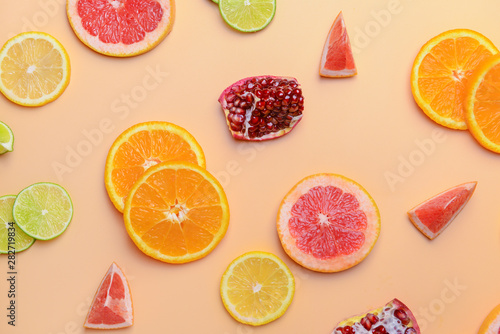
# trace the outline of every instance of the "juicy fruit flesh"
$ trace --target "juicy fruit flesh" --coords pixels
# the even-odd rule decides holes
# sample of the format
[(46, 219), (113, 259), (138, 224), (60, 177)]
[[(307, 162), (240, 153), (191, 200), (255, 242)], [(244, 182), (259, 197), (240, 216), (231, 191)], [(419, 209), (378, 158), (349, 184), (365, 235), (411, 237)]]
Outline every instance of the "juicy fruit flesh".
[(218, 1), (214, 1), (219, 3), (219, 10), (224, 20), (232, 27), (237, 30), (244, 32), (255, 32), (263, 29), (270, 23), (274, 16), (276, 8), (276, 0), (261, 0), (257, 1), (241, 0), (220, 0)]
[(316, 186), (301, 196), (293, 206), (291, 212), (292, 216), (288, 222), (290, 233), (296, 240), (297, 247), (304, 252), (320, 259), (329, 259), (341, 255), (349, 255), (359, 250), (366, 240), (363, 232), (367, 227), (367, 218), (364, 212), (359, 209), (359, 202), (352, 194), (346, 193), (334, 186)]
[[(0, 199), (0, 254), (7, 254), (9, 250), (10, 245), (12, 248), (12, 244), (9, 244), (9, 234), (14, 240), (14, 247), (16, 252), (20, 252), (28, 248), (33, 244), (35, 240), (31, 237), (24, 233), (17, 225), (14, 221), (12, 214), (12, 210), (16, 197), (17, 196), (2, 196)], [(14, 235), (12, 235), (12, 228), (14, 228)]]
[(235, 132), (241, 138), (246, 138), (253, 139), (271, 135), (278, 132), (292, 127), (301, 119), (304, 108), (304, 98), (302, 94), (302, 90), (295, 79), (290, 79), (267, 76), (249, 78), (231, 87), (221, 102), (224, 110), (226, 111), (228, 124), (234, 136)]
[(81, 18), (83, 27), (91, 36), (97, 36), (102, 42), (115, 44), (122, 43), (128, 45), (143, 41), (147, 33), (154, 31), (157, 27), (163, 16), (163, 10), (157, 1), (149, 0), (79, 0), (77, 6), (78, 14)]
[(4, 123), (0, 121), (0, 154), (13, 150), (13, 135), (9, 127)]
[(112, 273), (105, 278), (101, 288), (95, 298), (96, 298), (92, 309), (89, 314), (88, 321), (91, 324), (115, 324), (124, 323), (125, 319), (121, 314), (125, 296), (125, 289), (124, 284), (120, 276), (114, 273)]

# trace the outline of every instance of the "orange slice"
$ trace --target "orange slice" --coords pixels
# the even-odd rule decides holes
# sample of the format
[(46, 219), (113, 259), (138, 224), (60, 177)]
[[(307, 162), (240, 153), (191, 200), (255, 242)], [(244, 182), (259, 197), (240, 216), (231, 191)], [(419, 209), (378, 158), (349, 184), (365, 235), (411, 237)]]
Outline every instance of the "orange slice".
[(190, 133), (179, 126), (166, 122), (147, 122), (134, 125), (125, 131), (115, 140), (108, 153), (105, 169), (105, 185), (110, 199), (119, 211), (123, 212), (125, 199), (137, 179), (149, 168), (158, 163), (166, 161), (182, 161), (193, 162), (205, 168), (205, 157), (201, 147)]
[(466, 120), (470, 131), (476, 140), (484, 147), (496, 153), (500, 153), (500, 77), (500, 54), (492, 57), (481, 64), (473, 74), (469, 81), (468, 93), (465, 104), (466, 114)]
[(208, 172), (197, 165), (187, 162), (164, 162), (150, 168), (145, 174), (141, 176), (132, 188), (125, 204), (124, 217), (126, 230), (134, 242), (145, 254), (162, 261), (172, 263), (184, 263), (199, 259), (209, 254), (223, 238), (228, 227), (229, 219), (229, 208), (226, 196), (220, 183)]
[(322, 53), (319, 72), (321, 76), (328, 77), (350, 77), (356, 75), (357, 71), (353, 56), (350, 42), (343, 17), (342, 12), (340, 12), (332, 25), (325, 43)]
[(411, 74), (411, 88), (415, 101), (427, 116), (437, 123), (449, 128), (462, 130), (467, 129), (464, 106), (465, 94), (465, 88), (472, 73), (479, 63), (497, 53), (498, 50), (489, 39), (477, 32), (465, 29), (457, 29), (444, 32), (428, 41), (420, 50), (414, 62)]
[(478, 332), (478, 334), (498, 334), (500, 331), (500, 305), (497, 305), (488, 315), (484, 320)]
[(374, 201), (365, 189), (355, 182), (341, 175), (323, 173), (307, 177), (294, 186), (288, 193), (281, 203), (277, 219), (277, 230), (282, 245), (287, 254), (299, 264), (311, 270), (323, 272), (335, 272), (345, 270), (359, 263), (370, 253), (378, 238), (380, 229), (380, 217), (378, 209)]
[(84, 327), (94, 329), (115, 329), (129, 327), (133, 325), (133, 305), (129, 285), (127, 280), (121, 269), (113, 262), (100, 284), (95, 295), (85, 321)]

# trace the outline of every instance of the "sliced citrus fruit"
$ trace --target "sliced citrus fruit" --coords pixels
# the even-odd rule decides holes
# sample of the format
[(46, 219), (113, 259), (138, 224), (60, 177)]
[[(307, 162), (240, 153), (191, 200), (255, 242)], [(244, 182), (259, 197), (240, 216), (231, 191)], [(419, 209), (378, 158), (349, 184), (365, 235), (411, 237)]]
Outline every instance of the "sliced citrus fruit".
[(17, 104), (25, 106), (41, 106), (55, 100), (64, 92), (70, 81), (70, 63), (68, 54), (62, 45), (53, 37), (48, 34), (40, 32), (26, 32), (9, 39), (0, 51), (0, 90), (8, 99)]
[(44, 240), (52, 239), (63, 233), (67, 228), (73, 216), (73, 207), (71, 199), (66, 190), (59, 185), (47, 182), (40, 182), (32, 185), (22, 190), (17, 196), (13, 208), (13, 217), (18, 226), (27, 234), (35, 239)]
[(462, 130), (467, 129), (464, 106), (465, 94), (465, 87), (473, 70), (484, 60), (499, 52), (489, 39), (477, 32), (466, 29), (457, 29), (444, 32), (429, 40), (420, 50), (413, 64), (411, 75), (411, 88), (415, 101), (427, 116), (437, 123), (449, 128)]
[(125, 275), (116, 263), (112, 263), (106, 274), (102, 280), (97, 290), (84, 323), (84, 328), (99, 329), (115, 329), (129, 327), (133, 325), (133, 304), (129, 285)]
[(380, 217), (378, 209), (374, 201), (365, 189), (355, 182), (343, 176), (335, 174), (324, 173), (309, 176), (297, 183), (285, 196), (280, 206), (277, 219), (277, 230), (282, 245), (287, 254), (295, 261), (306, 268), (316, 271), (325, 272), (335, 272), (347, 269), (361, 262), (370, 252), (378, 239), (380, 228)]
[(239, 322), (255, 326), (263, 325), (275, 320), (283, 315), (291, 303), (294, 295), (295, 285), (294, 277), (285, 263), (274, 254), (258, 251), (254, 251), (242, 255), (231, 262), (222, 277), (220, 288), (221, 297), (226, 310)]
[(500, 333), (500, 305), (497, 305), (488, 315), (484, 320), (478, 332), (478, 334), (496, 334)]
[(0, 254), (18, 253), (27, 249), (34, 243), (35, 239), (25, 234), (17, 225), (14, 221), (12, 214), (12, 210), (16, 197), (17, 196), (9, 195), (0, 197)]
[(353, 56), (350, 42), (342, 12), (340, 12), (333, 23), (331, 27), (324, 46), (321, 58), (320, 65), (319, 74), (324, 77), (350, 77), (356, 75), (357, 71)]
[(8, 125), (0, 121), (0, 154), (4, 154), (4, 153), (13, 151), (14, 137), (14, 135), (12, 131)]
[(219, 0), (219, 7), (222, 17), (227, 24), (238, 31), (245, 32), (255, 32), (264, 29), (273, 20), (276, 10), (276, 0)]
[(123, 132), (112, 145), (108, 154), (105, 167), (105, 186), (109, 196), (114, 205), (119, 211), (123, 212), (125, 200), (130, 190), (139, 177), (149, 168), (158, 163), (166, 161), (184, 161), (196, 163), (205, 169), (205, 157), (201, 147), (193, 136), (182, 127), (166, 122), (147, 122), (134, 125)]
[(124, 217), (126, 230), (138, 248), (146, 254), (158, 260), (170, 263), (183, 263), (193, 261), (206, 256), (214, 249), (224, 236), (228, 227), (229, 219), (229, 208), (226, 196), (221, 185), (209, 172), (195, 164), (187, 162), (163, 162), (149, 169), (140, 177), (132, 188), (125, 204)]
[(444, 231), (465, 206), (474, 192), (477, 182), (469, 182), (453, 187), (434, 196), (413, 208), (408, 213), (409, 218), (418, 230), (427, 237), (432, 240)]
[(499, 78), (500, 70), (500, 54), (497, 54), (480, 64), (469, 80), (469, 85), (467, 91), (467, 96), (465, 105), (466, 113), (466, 119), (469, 130), (478, 142), (484, 147), (496, 153), (500, 153), (500, 131), (498, 131), (500, 124), (500, 82)]
[(385, 334), (420, 334), (421, 332), (416, 319), (412, 312), (407, 306), (397, 299), (394, 299), (385, 305), (361, 314), (346, 319), (338, 323), (331, 334), (347, 334), (362, 333)]
[(172, 29), (175, 16), (175, 0), (67, 0), (67, 14), (70, 24), (78, 38), (86, 45), (95, 51), (108, 56), (126, 57), (142, 54), (154, 48), (165, 38)]

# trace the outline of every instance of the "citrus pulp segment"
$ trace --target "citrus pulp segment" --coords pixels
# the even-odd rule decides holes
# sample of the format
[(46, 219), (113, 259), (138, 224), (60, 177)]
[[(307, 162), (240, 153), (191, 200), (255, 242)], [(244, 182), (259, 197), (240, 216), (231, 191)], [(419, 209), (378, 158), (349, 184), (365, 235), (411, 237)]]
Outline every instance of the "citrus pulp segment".
[(333, 23), (331, 27), (324, 45), (320, 63), (320, 68), (319, 72), (322, 77), (350, 77), (356, 75), (357, 71), (353, 56), (350, 42), (342, 12), (340, 12)]
[(225, 235), (229, 222), (229, 208), (226, 196), (221, 185), (209, 172), (195, 164), (187, 162), (164, 162), (150, 168), (137, 181), (132, 188), (125, 204), (124, 216), (125, 226), (130, 237), (141, 251), (158, 260), (170, 263), (183, 263), (193, 261), (206, 256), (215, 248)]
[(13, 208), (13, 216), (15, 221), (22, 230), (28, 235), (36, 239), (43, 240), (53, 239), (63, 233), (67, 228), (73, 216), (73, 207), (71, 199), (66, 190), (57, 184), (45, 182), (36, 183), (22, 190), (17, 196)]
[(297, 183), (287, 194), (282, 201), (279, 210), (277, 220), (277, 230), (282, 245), (287, 254), (295, 261), (306, 268), (321, 272), (335, 272), (347, 269), (359, 263), (370, 253), (378, 238), (380, 230), (380, 218), (379, 211), (373, 199), (364, 188), (357, 183), (341, 175), (325, 173), (309, 176)]
[(41, 32), (26, 32), (18, 35), (8, 40), (0, 51), (0, 90), (8, 99), (17, 104), (25, 106), (41, 106), (55, 100), (64, 92), (70, 81), (70, 63), (68, 54), (62, 45), (51, 35)]
[(67, 15), (71, 26), (80, 41), (96, 52), (109, 56), (126, 57), (142, 54), (156, 47), (169, 33), (172, 29), (175, 17), (175, 0), (118, 0), (114, 1), (102, 0), (67, 0)]
[(4, 153), (13, 151), (14, 137), (14, 135), (10, 127), (6, 124), (0, 121), (0, 154), (4, 154)]
[(102, 280), (96, 292), (84, 323), (84, 328), (99, 329), (115, 329), (129, 327), (133, 325), (133, 306), (129, 283), (122, 270), (113, 262)]
[(431, 240), (435, 238), (445, 230), (465, 206), (474, 192), (477, 182), (468, 182), (448, 189), (430, 198), (412, 209), (407, 213), (411, 221), (419, 231)]
[(119, 211), (123, 212), (125, 200), (137, 179), (149, 168), (160, 162), (169, 161), (185, 161), (195, 163), (204, 168), (206, 164), (203, 150), (194, 137), (183, 128), (172, 123), (155, 121), (136, 124), (123, 132), (112, 145), (108, 154), (105, 167), (105, 187), (112, 202)]
[(16, 197), (17, 196), (9, 195), (0, 197), (0, 254), (8, 254), (9, 251), (18, 253), (29, 248), (35, 241), (35, 239), (25, 234), (17, 225), (14, 221), (12, 214), (12, 210)]
[(489, 39), (477, 32), (466, 29), (456, 29), (444, 32), (429, 40), (420, 50), (414, 61), (411, 74), (411, 88), (415, 101), (427, 116), (437, 123), (449, 128), (463, 130), (467, 128), (464, 105), (466, 95), (465, 90), (469, 78), (474, 70), (480, 63), (499, 51)]
[(255, 32), (263, 29), (273, 20), (276, 10), (276, 0), (219, 0), (219, 7), (222, 17), (227, 24), (238, 31), (245, 32)]
[(283, 315), (291, 303), (294, 295), (295, 283), (292, 273), (283, 261), (273, 254), (257, 251), (244, 254), (231, 262), (222, 277), (220, 288), (221, 297), (226, 310), (239, 322), (255, 326), (263, 325), (277, 319)]
[(500, 305), (497, 305), (487, 316), (484, 320), (479, 329), (478, 334), (498, 334), (500, 331)]
[(476, 140), (484, 147), (496, 153), (500, 153), (500, 117), (500, 54), (497, 54), (480, 64), (469, 80), (469, 85), (467, 91), (467, 96), (465, 105), (466, 115), (466, 119), (469, 130)]

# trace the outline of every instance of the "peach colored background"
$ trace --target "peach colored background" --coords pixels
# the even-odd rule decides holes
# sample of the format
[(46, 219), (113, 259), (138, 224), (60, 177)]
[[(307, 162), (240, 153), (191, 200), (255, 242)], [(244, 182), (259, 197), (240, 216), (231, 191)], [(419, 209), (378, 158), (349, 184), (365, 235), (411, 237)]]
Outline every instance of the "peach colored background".
[[(409, 86), (410, 67), (421, 45), (435, 35), (451, 28), (468, 28), (480, 31), (500, 47), (499, 2), (491, 0), (374, 0), (370, 1), (326, 0), (278, 0), (277, 16), (265, 30), (252, 34), (237, 33), (225, 24), (211, 0), (178, 0), (174, 30), (155, 50), (135, 58), (119, 59), (99, 55), (80, 43), (67, 22), (63, 0), (2, 1), (0, 13), (0, 44), (21, 31), (35, 29), (53, 34), (66, 48), (71, 58), (72, 74), (69, 87), (57, 101), (35, 110), (19, 107), (0, 96), (0, 119), (10, 125), (15, 133), (15, 151), (0, 157), (0, 195), (15, 194), (35, 181), (57, 181), (69, 191), (74, 202), (75, 216), (67, 231), (56, 240), (35, 243), (31, 249), (17, 256), (17, 327), (7, 326), (7, 258), (0, 256), (0, 333), (52, 334), (89, 332), (81, 328), (91, 297), (112, 261), (116, 261), (129, 277), (135, 306), (135, 325), (122, 333), (205, 333), (209, 334), (330, 333), (334, 325), (345, 317), (371, 309), (397, 297), (410, 306), (419, 319), (425, 334), (476, 333), (484, 317), (500, 300), (500, 242), (499, 173), (500, 156), (482, 149), (467, 132), (448, 130), (429, 121), (414, 103)], [(104, 162), (110, 145), (121, 132), (133, 124), (150, 120), (166, 120), (185, 127), (197, 138), (206, 153), (208, 170), (220, 178), (230, 201), (231, 219), (227, 235), (209, 257), (187, 265), (170, 265), (145, 257), (132, 243), (123, 227), (122, 218), (109, 201), (103, 183)], [(304, 176), (320, 172), (340, 173), (361, 183), (373, 196), (381, 211), (382, 229), (377, 245), (365, 261), (350, 270), (334, 274), (321, 274), (302, 269), (284, 254), (275, 230), (275, 219), (280, 201), (287, 191)], [(264, 74), (296, 76), (303, 86), (306, 103), (305, 117), (292, 133), (280, 139), (260, 144), (237, 142), (229, 135), (217, 99), (223, 89), (242, 77)], [(241, 325), (226, 312), (219, 297), (219, 280), (230, 260), (252, 249), (274, 252), (290, 266), (297, 281), (296, 295), (288, 311), (279, 320), (258, 328)], [(477, 190), (467, 206), (447, 230), (431, 243), (407, 220), (406, 211), (428, 197), (457, 184), (477, 179)], [(359, 75), (350, 79), (322, 79), (317, 75), (320, 52), (331, 24), (342, 9), (355, 52)], [(53, 168), (58, 164), (67, 168), (62, 175)], [(94, 133), (94, 143), (89, 142), (85, 134)], [(155, 80), (149, 72), (161, 73)], [(81, 152), (79, 159), (69, 152)]]

